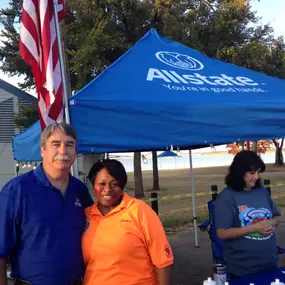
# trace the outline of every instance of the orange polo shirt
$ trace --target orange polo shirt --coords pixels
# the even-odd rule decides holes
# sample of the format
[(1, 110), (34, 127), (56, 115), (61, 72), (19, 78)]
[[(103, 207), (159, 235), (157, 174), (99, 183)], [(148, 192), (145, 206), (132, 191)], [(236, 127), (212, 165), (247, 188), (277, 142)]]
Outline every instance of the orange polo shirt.
[(156, 274), (155, 267), (162, 268), (173, 264), (173, 256), (171, 248), (168, 242), (162, 225), (156, 213), (144, 202), (131, 197), (124, 193), (123, 198), (120, 205), (104, 216), (99, 211), (96, 203), (85, 210), (86, 216), (86, 225), (82, 240), (82, 248), (84, 260), (86, 268), (83, 285), (154, 285), (158, 285)]

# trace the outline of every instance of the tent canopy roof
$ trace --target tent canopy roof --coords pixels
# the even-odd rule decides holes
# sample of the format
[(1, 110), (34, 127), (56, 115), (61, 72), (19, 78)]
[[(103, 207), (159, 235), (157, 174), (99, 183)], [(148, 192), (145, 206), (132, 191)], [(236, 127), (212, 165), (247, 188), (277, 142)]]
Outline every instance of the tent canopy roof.
[[(237, 141), (268, 139), (285, 136), (285, 118), (284, 114), (285, 100), (285, 81), (217, 60), (207, 57), (201, 53), (177, 42), (171, 41), (159, 35), (155, 29), (151, 29), (144, 37), (101, 74), (82, 89), (69, 100), (71, 121), (77, 132), (79, 140), (79, 153), (125, 152), (130, 151), (163, 149), (172, 145), (181, 149), (191, 146), (213, 145)], [(20, 157), (16, 147), (15, 158)]]

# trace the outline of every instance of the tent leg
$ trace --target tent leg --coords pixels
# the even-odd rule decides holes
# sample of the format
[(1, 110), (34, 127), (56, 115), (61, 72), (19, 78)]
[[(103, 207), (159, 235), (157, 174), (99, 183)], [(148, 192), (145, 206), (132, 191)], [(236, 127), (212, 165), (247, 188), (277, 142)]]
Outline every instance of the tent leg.
[(190, 168), (191, 186), (192, 201), (193, 215), (194, 232), (195, 236), (195, 247), (198, 248), (199, 248), (198, 239), (197, 222), (196, 211), (196, 207), (195, 190), (195, 185), (194, 176), (192, 160), (192, 153), (190, 148), (189, 151), (189, 156)]
[(19, 166), (17, 166), (15, 160), (14, 161), (14, 174), (16, 178), (18, 175), (19, 170)]
[(73, 176), (77, 178), (79, 178), (78, 162), (78, 158), (76, 157), (74, 162), (71, 168), (71, 172), (72, 176)]

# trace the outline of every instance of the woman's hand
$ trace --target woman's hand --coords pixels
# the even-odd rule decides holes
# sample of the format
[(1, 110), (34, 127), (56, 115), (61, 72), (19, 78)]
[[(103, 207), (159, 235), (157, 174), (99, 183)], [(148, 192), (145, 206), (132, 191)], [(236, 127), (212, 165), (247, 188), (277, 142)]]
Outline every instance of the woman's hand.
[(264, 235), (269, 235), (274, 231), (275, 227), (277, 224), (277, 220), (273, 218), (273, 219), (269, 220), (265, 220), (249, 225), (241, 227), (224, 229), (225, 228), (220, 228), (216, 229), (217, 236), (222, 240), (233, 239), (237, 239), (245, 236), (252, 233), (257, 232)]
[(272, 219), (270, 220), (264, 220), (251, 225), (249, 226), (252, 227), (253, 231), (265, 235), (269, 235), (274, 231), (276, 223), (277, 222)]

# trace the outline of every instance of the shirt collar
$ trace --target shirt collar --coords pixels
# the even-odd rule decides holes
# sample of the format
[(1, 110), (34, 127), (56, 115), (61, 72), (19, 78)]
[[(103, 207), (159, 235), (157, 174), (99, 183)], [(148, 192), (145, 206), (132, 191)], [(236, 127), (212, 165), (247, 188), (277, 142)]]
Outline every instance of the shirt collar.
[[(121, 203), (115, 208), (109, 212), (106, 216), (113, 214), (117, 212), (119, 212), (125, 208), (126, 208), (133, 202), (134, 198), (132, 197), (131, 197), (125, 193), (123, 193), (123, 195)], [(96, 201), (92, 206), (91, 215), (98, 215), (102, 216), (102, 215), (98, 208), (98, 201)]]
[(120, 209), (121, 210), (127, 207), (129, 204), (133, 202), (134, 198), (131, 197), (125, 193), (123, 193), (123, 197), (121, 202), (119, 206), (118, 206)]
[[(47, 178), (42, 166), (42, 163), (37, 166), (37, 168), (32, 172), (34, 172), (34, 176), (38, 184), (45, 187), (54, 187)], [(68, 187), (72, 182), (72, 178), (70, 174), (69, 175), (69, 183)]]
[(37, 166), (37, 167), (34, 171), (34, 176), (36, 180), (39, 185), (47, 187), (51, 187), (52, 185), (48, 179), (47, 178), (44, 172), (42, 165), (42, 162), (41, 164)]

